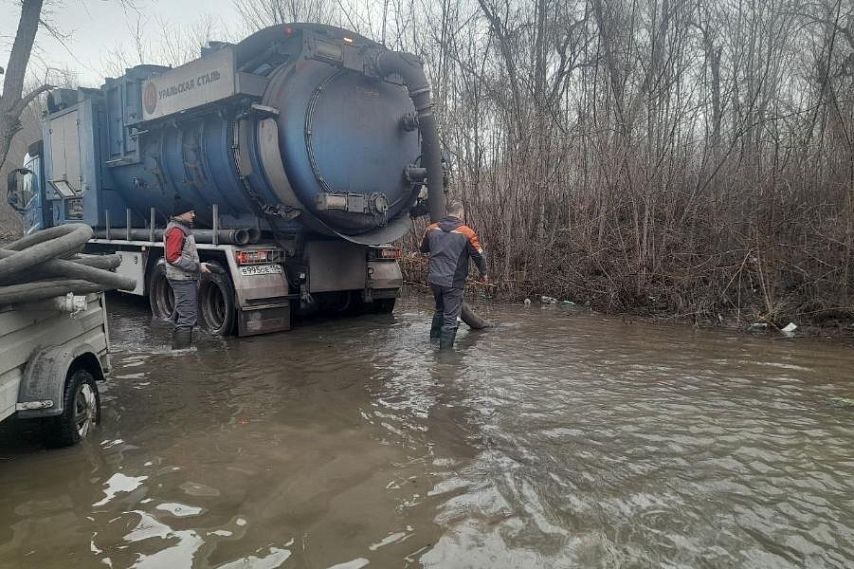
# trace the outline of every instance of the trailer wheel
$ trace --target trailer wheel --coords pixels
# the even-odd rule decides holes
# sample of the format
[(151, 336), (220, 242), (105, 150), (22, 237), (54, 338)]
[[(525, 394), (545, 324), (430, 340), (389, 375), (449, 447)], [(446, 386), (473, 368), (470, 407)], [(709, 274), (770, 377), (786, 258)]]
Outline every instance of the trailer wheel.
[(198, 299), (200, 320), (205, 329), (215, 335), (226, 336), (232, 333), (236, 319), (236, 309), (234, 288), (226, 270), (219, 263), (207, 261), (207, 264), (211, 266), (212, 272), (208, 274), (203, 274), (200, 282)]
[(63, 411), (61, 415), (47, 419), (47, 444), (52, 447), (62, 447), (74, 445), (87, 436), (100, 419), (100, 402), (98, 390), (95, 380), (89, 371), (81, 368), (74, 370), (67, 380), (64, 392)]
[(171, 320), (174, 313), (174, 294), (166, 276), (165, 264), (162, 260), (153, 267), (149, 277), (148, 290), (149, 301), (152, 314), (155, 317), (164, 320)]

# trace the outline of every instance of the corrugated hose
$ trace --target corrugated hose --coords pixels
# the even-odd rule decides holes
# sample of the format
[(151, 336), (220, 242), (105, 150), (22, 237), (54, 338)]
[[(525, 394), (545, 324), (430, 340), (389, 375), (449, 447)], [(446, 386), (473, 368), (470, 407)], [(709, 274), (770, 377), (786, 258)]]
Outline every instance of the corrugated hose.
[(78, 295), (115, 289), (132, 290), (136, 287), (136, 280), (111, 271), (120, 265), (121, 259), (118, 255), (80, 256), (83, 247), (93, 235), (92, 229), (86, 224), (67, 224), (33, 233), (0, 248), (0, 306), (34, 302), (72, 293)]

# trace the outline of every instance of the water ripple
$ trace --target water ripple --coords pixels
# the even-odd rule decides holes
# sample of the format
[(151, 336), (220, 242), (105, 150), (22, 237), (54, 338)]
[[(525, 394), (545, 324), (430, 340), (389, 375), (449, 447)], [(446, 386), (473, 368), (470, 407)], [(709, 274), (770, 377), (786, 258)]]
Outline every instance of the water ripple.
[(487, 317), (503, 325), (485, 334), (461, 330), (455, 354), (438, 354), (428, 340), (429, 318), (425, 301), (405, 298), (394, 315), (311, 322), (285, 334), (230, 340), (200, 336), (198, 349), (177, 357), (168, 350), (169, 326), (147, 320), (135, 307), (114, 303), (115, 375), (103, 393), (104, 421), (94, 442), (66, 452), (11, 454), (0, 470), (0, 520), (0, 567), (66, 567), (71, 560), (80, 566), (233, 568), (314, 567), (546, 568), (589, 567), (793, 568), (854, 566), (854, 430), (850, 409), (833, 404), (835, 398), (852, 398), (850, 346), (815, 340), (786, 341), (616, 319), (569, 311), (486, 306)]

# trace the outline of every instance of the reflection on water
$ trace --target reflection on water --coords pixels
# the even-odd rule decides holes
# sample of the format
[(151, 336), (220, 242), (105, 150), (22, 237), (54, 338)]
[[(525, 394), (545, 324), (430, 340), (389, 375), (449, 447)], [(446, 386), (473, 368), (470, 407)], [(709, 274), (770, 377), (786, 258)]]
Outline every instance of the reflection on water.
[(487, 333), (460, 333), (457, 354), (438, 354), (427, 341), (429, 319), (423, 299), (407, 298), (393, 315), (310, 323), (284, 334), (239, 340), (202, 338), (196, 350), (176, 356), (167, 349), (169, 328), (149, 321), (136, 302), (112, 300), (113, 379), (103, 390), (104, 423), (86, 445), (59, 451), (42, 451), (32, 426), (5, 426), (0, 441), (0, 567), (235, 568), (308, 567), (350, 569), (365, 567), (854, 567), (854, 432), (851, 409), (831, 403), (853, 395), (851, 346), (813, 340), (787, 340), (637, 323), (551, 308), (494, 307), (488, 315), (502, 326)]

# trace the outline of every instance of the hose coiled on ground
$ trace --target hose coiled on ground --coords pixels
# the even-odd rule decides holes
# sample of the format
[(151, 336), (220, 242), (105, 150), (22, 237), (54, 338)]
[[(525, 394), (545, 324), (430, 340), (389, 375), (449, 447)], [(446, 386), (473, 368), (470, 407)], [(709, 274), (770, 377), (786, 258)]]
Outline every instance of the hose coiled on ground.
[(132, 290), (136, 287), (136, 280), (110, 272), (122, 262), (118, 254), (92, 257), (76, 257), (93, 234), (92, 229), (85, 224), (68, 224), (39, 231), (0, 248), (0, 306), (38, 301), (70, 293), (83, 294), (113, 289)]

